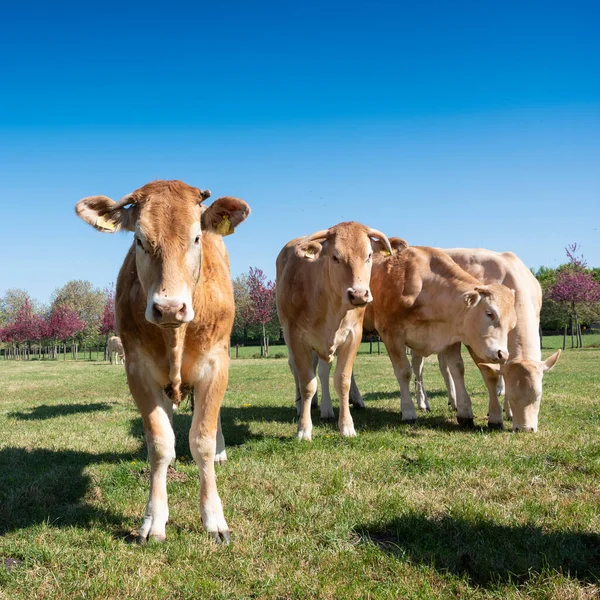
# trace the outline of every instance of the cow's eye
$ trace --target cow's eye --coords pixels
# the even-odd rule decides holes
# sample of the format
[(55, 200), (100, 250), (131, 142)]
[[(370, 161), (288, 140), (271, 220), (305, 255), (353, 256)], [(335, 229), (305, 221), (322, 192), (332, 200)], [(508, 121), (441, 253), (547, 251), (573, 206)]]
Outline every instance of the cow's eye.
[(371, 252), (368, 256), (368, 257), (366, 261), (367, 263), (371, 261), (372, 257), (372, 253)]
[(197, 246), (199, 244), (201, 240), (201, 236), (199, 235), (195, 238), (194, 242)]
[(340, 262), (339, 259), (336, 255), (332, 255), (332, 258), (333, 262), (338, 263)]
[(141, 240), (140, 238), (136, 238), (136, 240), (137, 246), (143, 249), (143, 245)]
[(486, 311), (486, 314), (489, 318), (494, 319), (495, 316), (493, 312), (491, 311)]

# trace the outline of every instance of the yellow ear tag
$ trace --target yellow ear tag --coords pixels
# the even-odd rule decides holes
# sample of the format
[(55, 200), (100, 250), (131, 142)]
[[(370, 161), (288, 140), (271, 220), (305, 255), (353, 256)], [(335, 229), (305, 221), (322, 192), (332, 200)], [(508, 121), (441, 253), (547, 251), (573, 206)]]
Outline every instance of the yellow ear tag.
[(223, 236), (226, 236), (234, 233), (234, 229), (231, 225), (228, 215), (223, 215), (221, 222), (217, 225), (216, 229), (216, 233), (217, 233)]
[(115, 231), (116, 227), (115, 224), (102, 216), (98, 216), (97, 219), (96, 223), (96, 227), (104, 230), (111, 231)]
[(315, 252), (311, 249), (307, 249), (305, 252), (305, 257), (307, 258), (311, 258), (311, 259), (315, 257)]
[(391, 256), (391, 253), (385, 247), (384, 249), (379, 252), (384, 256)]

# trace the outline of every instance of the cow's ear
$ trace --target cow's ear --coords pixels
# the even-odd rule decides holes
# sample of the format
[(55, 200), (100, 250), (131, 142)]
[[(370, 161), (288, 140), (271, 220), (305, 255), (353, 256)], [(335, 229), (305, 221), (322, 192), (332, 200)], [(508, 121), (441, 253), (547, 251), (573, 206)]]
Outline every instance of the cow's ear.
[(295, 246), (295, 251), (296, 255), (300, 258), (310, 260), (317, 260), (321, 255), (328, 242), (324, 240), (322, 243), (315, 241), (309, 241), (301, 242)]
[(240, 199), (232, 197), (222, 197), (213, 202), (202, 214), (201, 221), (203, 230), (215, 233), (224, 236), (232, 234), (237, 226), (247, 218), (250, 213), (250, 208), (247, 203)]
[(128, 196), (116, 203), (111, 199), (105, 196), (93, 196), (84, 198), (77, 203), (75, 207), (76, 214), (87, 223), (104, 233), (113, 233), (124, 230), (130, 231), (134, 231), (138, 216), (138, 208)]
[(478, 363), (477, 365), (482, 373), (486, 372), (493, 377), (498, 377), (501, 372), (501, 367), (499, 364), (489, 363)]
[(481, 296), (479, 292), (475, 290), (464, 293), (463, 298), (465, 303), (468, 307), (472, 307), (477, 305), (481, 298)]
[[(408, 247), (408, 243), (404, 239), (397, 237), (388, 238), (393, 252), (395, 254), (401, 252)], [(379, 252), (385, 256), (389, 256), (389, 251), (381, 240), (377, 239), (371, 239), (372, 248), (374, 252)]]
[(558, 351), (549, 357), (549, 358), (542, 362), (543, 371), (545, 372), (551, 370), (559, 360), (561, 354), (561, 350), (559, 349)]

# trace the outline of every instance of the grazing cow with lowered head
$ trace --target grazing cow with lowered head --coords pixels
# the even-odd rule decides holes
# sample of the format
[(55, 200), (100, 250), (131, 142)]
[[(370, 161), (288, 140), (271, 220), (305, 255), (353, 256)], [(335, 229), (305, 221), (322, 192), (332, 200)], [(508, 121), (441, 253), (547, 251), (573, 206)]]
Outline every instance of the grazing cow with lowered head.
[[(484, 357), (479, 356), (473, 349), (469, 348), (472, 357), (480, 369), (489, 393), (489, 427), (494, 428), (503, 428), (502, 410), (498, 398), (505, 385), (505, 409), (507, 416), (513, 420), (513, 430), (537, 431), (539, 412), (542, 394), (542, 376), (555, 365), (560, 356), (560, 349), (543, 362), (541, 358), (541, 348), (539, 330), (540, 312), (542, 304), (542, 290), (536, 278), (520, 259), (511, 252), (500, 253), (485, 249), (470, 249), (458, 248), (444, 250), (461, 268), (486, 284), (503, 284), (515, 291), (515, 305), (517, 324), (508, 334), (508, 360), (504, 365), (492, 364)], [(448, 389), (450, 405), (456, 408), (455, 383), (442, 357), (439, 364)], [(460, 343), (447, 350), (452, 360), (461, 363)], [(417, 363), (415, 377), (420, 371), (418, 356), (413, 356), (413, 366)]]
[[(500, 284), (483, 285), (480, 281), (463, 270), (443, 251), (428, 247), (411, 246), (390, 256), (375, 255), (371, 279), (371, 288), (374, 300), (365, 317), (365, 330), (376, 329), (384, 342), (400, 385), (402, 421), (415, 422), (416, 414), (410, 392), (411, 367), (406, 355), (406, 345), (423, 356), (444, 351), (453, 344), (461, 341), (490, 363), (504, 363), (508, 358), (508, 333), (516, 326), (515, 299), (514, 291)], [(457, 417), (460, 424), (473, 425), (473, 415), (470, 400), (459, 374), (462, 365), (454, 361), (448, 361), (448, 366), (457, 384)]]
[(179, 181), (154, 181), (127, 195), (116, 203), (106, 196), (87, 197), (77, 203), (76, 212), (84, 220), (100, 231), (111, 233), (118, 230), (132, 230), (136, 236), (119, 273), (116, 289), (116, 325), (127, 354), (126, 373), (130, 389), (141, 415), (146, 436), (150, 466), (150, 493), (138, 538), (141, 543), (150, 538), (161, 541), (166, 538), (165, 527), (169, 516), (166, 479), (168, 465), (175, 457), (175, 439), (171, 421), (173, 403), (178, 404), (186, 390), (194, 388), (195, 402), (189, 438), (190, 449), (200, 473), (200, 510), (203, 526), (217, 542), (229, 542), (229, 534), (216, 484), (214, 468), (215, 445), (219, 454), (224, 450), (222, 435), (217, 435), (219, 410), (228, 380), (228, 344), (234, 316), (234, 304), (227, 252), (222, 238), (247, 217), (251, 210), (244, 201), (230, 197), (219, 198), (206, 209), (201, 205), (211, 194)]
[(312, 433), (310, 407), (317, 385), (311, 356), (313, 349), (321, 360), (331, 363), (337, 352), (337, 365), (333, 382), (340, 399), (339, 428), (343, 436), (356, 436), (349, 408), (348, 395), (352, 368), (361, 338), (365, 308), (372, 299), (369, 283), (372, 265), (373, 243), (381, 244), (391, 251), (388, 239), (383, 233), (355, 222), (345, 222), (306, 237), (292, 240), (282, 250), (277, 258), (276, 297), (278, 314), (289, 351), (289, 363), (300, 390), (301, 402), (298, 409), (300, 415), (297, 439), (311, 440)]
[(115, 364), (123, 364), (125, 360), (125, 355), (123, 347), (121, 340), (118, 336), (111, 336), (108, 340), (107, 349), (109, 356), (110, 364), (113, 364), (113, 352), (115, 356)]

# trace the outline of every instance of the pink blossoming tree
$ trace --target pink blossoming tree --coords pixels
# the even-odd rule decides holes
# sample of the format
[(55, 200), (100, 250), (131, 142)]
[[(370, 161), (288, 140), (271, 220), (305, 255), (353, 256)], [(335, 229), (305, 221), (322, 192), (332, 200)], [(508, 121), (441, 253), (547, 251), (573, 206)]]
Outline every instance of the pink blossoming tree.
[(575, 243), (567, 246), (566, 251), (569, 261), (568, 265), (557, 274), (556, 281), (550, 292), (550, 297), (553, 301), (569, 304), (571, 315), (571, 329), (575, 325), (579, 348), (583, 345), (578, 315), (578, 306), (582, 304), (600, 302), (600, 285), (594, 278), (592, 273), (586, 269), (587, 264), (582, 255), (578, 256), (579, 245)]
[(249, 271), (248, 279), (249, 300), (246, 309), (247, 313), (246, 317), (249, 323), (262, 326), (262, 334), (261, 349), (264, 348), (264, 355), (268, 357), (268, 346), (265, 326), (273, 319), (275, 312), (275, 283), (272, 281), (267, 281), (266, 276), (261, 269), (251, 267)]

